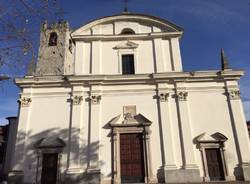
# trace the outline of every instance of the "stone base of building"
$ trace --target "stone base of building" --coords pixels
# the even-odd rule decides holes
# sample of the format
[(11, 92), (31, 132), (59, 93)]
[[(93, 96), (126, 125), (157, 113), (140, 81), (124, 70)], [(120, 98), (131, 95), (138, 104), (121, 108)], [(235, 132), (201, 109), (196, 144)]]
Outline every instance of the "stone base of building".
[(194, 169), (173, 169), (175, 170), (168, 169), (164, 171), (165, 184), (166, 183), (197, 183), (202, 182), (202, 178), (200, 177), (200, 173), (198, 167), (196, 170), (196, 168)]
[(23, 171), (11, 171), (10, 173), (9, 171), (8, 178), (8, 184), (24, 184), (23, 179), (24, 181), (24, 175)]
[(67, 172), (65, 176), (65, 183), (68, 184), (87, 184), (85, 183), (94, 184), (100, 184), (101, 180), (101, 173), (99, 169), (89, 169), (85, 172)]
[(241, 166), (242, 174), (244, 182), (245, 181), (250, 181), (250, 163), (243, 163)]

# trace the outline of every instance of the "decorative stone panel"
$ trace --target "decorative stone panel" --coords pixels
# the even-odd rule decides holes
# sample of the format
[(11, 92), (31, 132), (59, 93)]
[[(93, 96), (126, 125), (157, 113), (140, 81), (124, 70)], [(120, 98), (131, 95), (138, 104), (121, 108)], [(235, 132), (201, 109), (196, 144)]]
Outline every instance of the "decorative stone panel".
[(89, 99), (92, 105), (93, 104), (99, 104), (101, 99), (101, 95), (93, 95), (89, 97)]
[(84, 96), (73, 96), (72, 99), (73, 105), (80, 105), (82, 103), (83, 97)]
[(28, 107), (32, 101), (32, 99), (27, 97), (21, 97), (18, 101), (22, 107)]
[(240, 98), (240, 91), (237, 89), (233, 90), (232, 90), (228, 92), (228, 93), (230, 100), (235, 100)]
[(180, 91), (182, 92), (178, 92), (177, 96), (179, 101), (186, 101), (187, 100), (188, 92), (184, 91)]
[(160, 93), (158, 97), (160, 101), (160, 102), (164, 102), (168, 101), (168, 99), (170, 95), (169, 93)]

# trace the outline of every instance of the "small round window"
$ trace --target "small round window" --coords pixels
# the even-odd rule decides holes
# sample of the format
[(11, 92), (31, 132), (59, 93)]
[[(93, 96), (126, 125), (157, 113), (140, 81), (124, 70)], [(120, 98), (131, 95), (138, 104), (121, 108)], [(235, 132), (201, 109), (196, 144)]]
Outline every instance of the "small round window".
[(125, 28), (121, 31), (121, 35), (128, 35), (135, 34), (135, 31), (129, 28)]

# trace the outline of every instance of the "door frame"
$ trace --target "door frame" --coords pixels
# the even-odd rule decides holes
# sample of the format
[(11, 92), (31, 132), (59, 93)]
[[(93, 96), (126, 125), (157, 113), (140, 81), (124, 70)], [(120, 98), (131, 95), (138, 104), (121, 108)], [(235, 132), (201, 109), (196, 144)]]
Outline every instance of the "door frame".
[(209, 175), (207, 160), (206, 155), (206, 149), (219, 149), (221, 158), (224, 175), (224, 180), (229, 182), (230, 178), (228, 175), (227, 161), (225, 153), (225, 143), (228, 139), (226, 136), (221, 133), (217, 132), (209, 136), (212, 139), (208, 139), (208, 137), (205, 137), (205, 133), (203, 133), (193, 139), (196, 144), (198, 149), (200, 150), (202, 163), (203, 167), (204, 176), (203, 179), (206, 183), (206, 181), (211, 181), (211, 179)]
[[(41, 177), (41, 182), (42, 184), (43, 174), (44, 174), (43, 171), (44, 167), (43, 169), (44, 165), (44, 161), (45, 155), (55, 155), (57, 157), (55, 161), (57, 165), (56, 166), (56, 179), (55, 177), (56, 183), (55, 184), (59, 183), (57, 182), (58, 178), (58, 171), (59, 161), (58, 163), (59, 158), (58, 160), (59, 154), (57, 153), (43, 153), (42, 156), (42, 160), (41, 164), (42, 168)], [(45, 174), (45, 179), (47, 176), (46, 175), (48, 173), (49, 172), (44, 172), (47, 173)]]
[[(143, 148), (143, 134), (141, 133), (129, 133), (127, 134), (120, 134), (120, 139), (121, 141), (121, 136), (124, 136), (125, 135), (125, 139), (126, 138), (130, 139), (130, 135), (135, 135), (136, 137), (139, 136), (138, 140), (139, 140), (138, 144), (140, 144), (140, 153), (137, 154), (140, 154), (141, 159), (139, 160), (141, 160), (141, 164), (143, 165), (141, 169), (142, 175), (141, 174), (142, 178), (140, 178), (144, 180), (139, 182), (141, 183), (144, 182), (145, 182), (145, 167), (144, 169), (145, 165), (144, 153)], [(123, 182), (122, 177), (122, 169), (121, 170), (121, 182)], [(127, 181), (129, 182), (124, 182), (127, 183), (136, 183), (135, 181), (131, 182)], [(120, 159), (121, 161), (121, 155), (122, 155), (120, 152)], [(120, 150), (121, 152), (121, 143), (120, 145)], [(122, 166), (122, 161), (120, 164), (122, 168)], [(134, 143), (133, 141), (132, 145)], [(131, 141), (130, 144), (131, 146)]]
[(37, 157), (36, 178), (36, 184), (41, 184), (42, 170), (43, 158), (43, 154), (47, 154), (51, 153), (54, 154), (58, 154), (57, 171), (57, 179), (56, 184), (60, 184), (62, 180), (61, 179), (61, 175), (62, 171), (61, 164), (62, 155), (64, 148), (66, 145), (64, 141), (58, 137), (45, 137), (47, 138), (42, 138), (35, 143), (34, 146), (35, 151), (36, 149)]
[(43, 159), (43, 155), (46, 154), (58, 154), (57, 169), (57, 175), (56, 184), (60, 184), (61, 182), (61, 161), (62, 155), (60, 150), (56, 149), (46, 148), (48, 149), (41, 149), (37, 150), (37, 165), (36, 184), (41, 184), (42, 176)]
[[(212, 180), (209, 174), (209, 177), (210, 181), (224, 181), (225, 179), (225, 169), (223, 165), (223, 161), (221, 160), (223, 160), (222, 155), (220, 148), (205, 148), (205, 152), (206, 158), (207, 160), (207, 151), (210, 150), (216, 150), (217, 153), (217, 151), (219, 152), (219, 156), (218, 161), (220, 165), (221, 168), (222, 166), (222, 171), (223, 177), (222, 175), (223, 179), (221, 180), (214, 180), (214, 179)], [(209, 165), (207, 161), (207, 163), (206, 167), (207, 165), (208, 175), (209, 173)]]
[(145, 177), (144, 179), (145, 183), (150, 183), (150, 181), (152, 181), (151, 158), (150, 139), (150, 133), (149, 126), (150, 124), (139, 126), (133, 126), (126, 124), (122, 125), (124, 126), (113, 126), (112, 129), (112, 156), (113, 160), (112, 169), (112, 177), (113, 183), (117, 184), (121, 183), (121, 173), (120, 152), (120, 134), (141, 133), (142, 135), (143, 147), (144, 167)]

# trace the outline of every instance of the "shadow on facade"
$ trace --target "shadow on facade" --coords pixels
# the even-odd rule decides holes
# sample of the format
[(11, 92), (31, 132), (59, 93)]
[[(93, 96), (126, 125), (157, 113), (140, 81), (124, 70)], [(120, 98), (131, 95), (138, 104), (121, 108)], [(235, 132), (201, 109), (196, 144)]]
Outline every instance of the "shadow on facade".
[[(12, 170), (9, 175), (8, 179), (10, 183), (20, 183), (23, 179), (26, 181), (33, 181), (30, 183), (40, 183), (41, 179), (42, 165), (42, 157), (43, 153), (51, 153), (55, 152), (59, 154), (58, 159), (58, 174), (57, 178), (62, 182), (68, 180), (77, 181), (91, 178), (91, 174), (88, 173), (95, 170), (101, 167), (105, 161), (99, 160), (99, 156), (98, 151), (100, 147), (99, 141), (93, 142), (87, 140), (87, 136), (83, 135), (80, 135), (80, 130), (72, 127), (71, 132), (68, 128), (62, 129), (56, 128), (52, 128), (35, 134), (31, 131), (25, 133), (19, 131), (17, 137), (17, 141), (15, 149), (15, 158), (13, 158)], [(74, 171), (73, 173), (68, 175), (68, 172), (71, 168), (84, 170), (80, 174), (74, 175)], [(59, 140), (58, 139), (64, 142), (65, 146), (61, 149), (55, 140)], [(37, 145), (41, 140), (45, 140), (42, 144), (43, 147), (37, 147)], [(93, 173), (100, 172), (101, 171), (97, 171)], [(78, 164), (79, 168), (76, 167)]]

